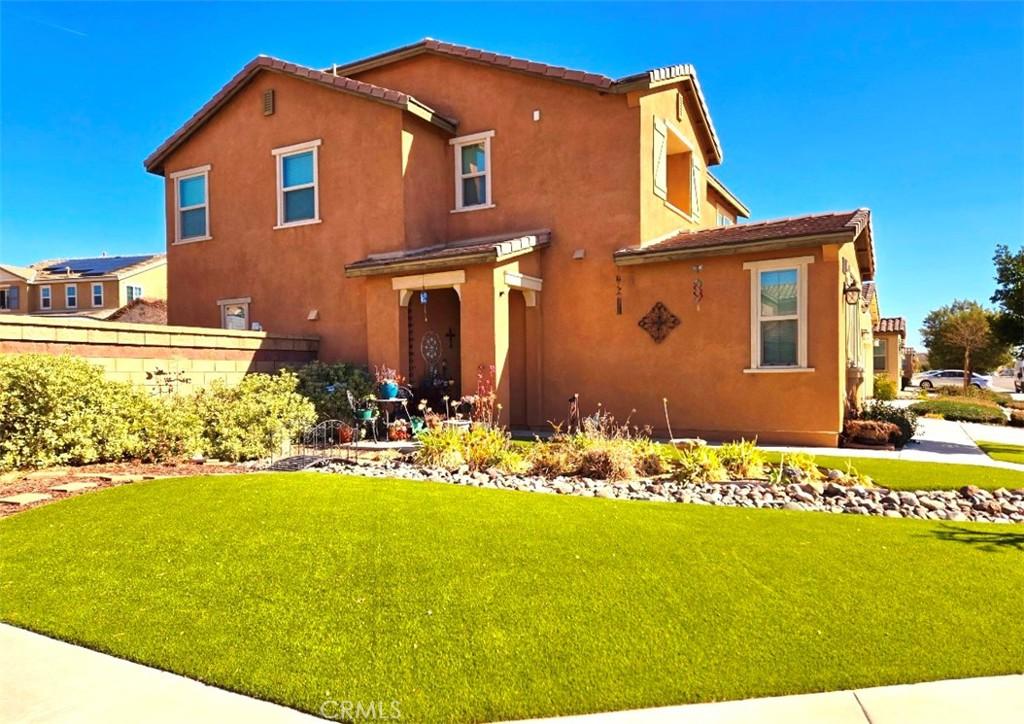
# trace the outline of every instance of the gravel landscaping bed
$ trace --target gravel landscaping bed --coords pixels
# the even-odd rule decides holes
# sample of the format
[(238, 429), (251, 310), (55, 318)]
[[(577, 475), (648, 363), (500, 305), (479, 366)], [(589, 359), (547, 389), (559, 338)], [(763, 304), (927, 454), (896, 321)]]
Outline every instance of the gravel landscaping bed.
[(1010, 490), (1002, 488), (990, 492), (973, 486), (964, 486), (957, 490), (897, 491), (885, 488), (841, 485), (834, 481), (844, 478), (840, 471), (831, 471), (827, 481), (800, 480), (797, 470), (786, 470), (791, 482), (780, 484), (758, 481), (695, 484), (660, 478), (615, 482), (582, 478), (559, 477), (551, 479), (536, 476), (510, 475), (496, 470), (471, 472), (466, 467), (455, 472), (419, 466), (396, 459), (385, 461), (327, 461), (315, 470), (326, 473), (436, 481), (476, 487), (614, 499), (671, 502), (738, 507), (812, 511), (917, 519), (1003, 523), (1024, 523), (1024, 488)]

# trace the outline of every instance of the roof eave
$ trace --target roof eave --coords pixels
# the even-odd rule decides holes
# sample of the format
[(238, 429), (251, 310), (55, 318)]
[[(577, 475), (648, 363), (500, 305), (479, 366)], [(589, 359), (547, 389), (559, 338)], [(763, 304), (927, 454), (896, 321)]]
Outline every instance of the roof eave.
[(725, 243), (711, 246), (671, 249), (662, 251), (632, 250), (622, 250), (614, 253), (615, 265), (624, 266), (666, 262), (703, 257), (726, 256), (799, 247), (816, 246), (823, 244), (848, 242), (852, 240), (850, 232), (839, 232), (835, 233), (761, 240), (741, 243)]
[(455, 266), (471, 264), (495, 262), (499, 260), (495, 250), (487, 251), (448, 257), (418, 260), (401, 259), (390, 261), (383, 261), (377, 264), (371, 264), (356, 266), (345, 266), (345, 276), (350, 278), (394, 274), (443, 270)]
[(719, 194), (726, 198), (727, 201), (732, 204), (739, 215), (745, 218), (750, 218), (751, 213), (748, 207), (716, 177), (709, 172), (707, 175), (709, 183)]

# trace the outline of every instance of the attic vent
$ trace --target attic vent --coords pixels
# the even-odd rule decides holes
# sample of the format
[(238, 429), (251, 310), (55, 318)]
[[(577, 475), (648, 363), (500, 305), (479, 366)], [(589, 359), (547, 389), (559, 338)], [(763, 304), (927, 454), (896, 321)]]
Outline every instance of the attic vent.
[(274, 89), (269, 89), (263, 92), (263, 114), (266, 116), (272, 115), (275, 110), (275, 106)]
[(684, 99), (682, 93), (677, 92), (676, 105), (676, 113), (678, 121), (682, 121), (686, 114), (685, 111)]

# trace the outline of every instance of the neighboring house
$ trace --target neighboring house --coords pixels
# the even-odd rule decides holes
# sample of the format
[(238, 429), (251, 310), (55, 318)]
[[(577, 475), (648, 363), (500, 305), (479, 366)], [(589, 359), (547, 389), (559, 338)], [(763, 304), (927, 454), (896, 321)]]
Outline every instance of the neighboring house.
[(876, 273), (870, 213), (865, 209), (740, 224), (751, 212), (709, 169), (722, 162), (722, 147), (693, 66), (677, 65), (615, 79), (427, 40), (322, 72), (262, 56), (253, 60), (144, 162), (148, 171), (166, 177), (169, 322), (320, 335), (321, 359), (392, 365), (407, 374), (421, 393), (472, 394), (480, 367), (494, 366), (503, 422), (536, 427), (565, 418), (568, 402), (578, 394), (585, 414), (601, 406), (623, 420), (665, 428), (662, 400), (668, 398), (675, 433), (835, 445), (849, 392), (863, 398), (870, 375), (871, 325), (860, 296), (862, 284)]
[(165, 299), (137, 298), (114, 311), (106, 320), (127, 323), (135, 323), (167, 325), (167, 304)]
[(102, 256), (89, 258), (53, 259), (22, 267), (0, 263), (0, 313), (67, 316), (82, 316), (105, 318), (129, 302), (143, 296), (159, 298), (166, 298), (167, 259), (164, 253), (126, 256)]
[(909, 380), (911, 375), (906, 374), (905, 367), (904, 343), (906, 336), (906, 323), (903, 317), (884, 317), (877, 320), (874, 326), (874, 357), (873, 366), (876, 374), (883, 374), (897, 384), (897, 389), (902, 389)]

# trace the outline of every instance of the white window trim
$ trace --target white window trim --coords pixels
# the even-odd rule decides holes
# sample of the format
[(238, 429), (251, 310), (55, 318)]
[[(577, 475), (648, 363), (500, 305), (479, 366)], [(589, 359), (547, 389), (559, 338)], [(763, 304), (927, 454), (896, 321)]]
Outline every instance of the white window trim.
[[(105, 293), (104, 286), (102, 282), (90, 284), (90, 300), (92, 308), (101, 308), (104, 306), (105, 298)], [(99, 287), (100, 304), (96, 304), (96, 287)]]
[[(654, 121), (655, 135), (660, 133), (665, 138), (660, 159), (655, 155), (653, 161), (654, 165), (652, 185), (655, 195), (662, 200), (666, 207), (686, 220), (692, 223), (697, 223), (701, 216), (701, 205), (696, 188), (700, 168), (697, 149), (675, 124), (670, 121), (656, 117)], [(691, 157), (690, 179), (691, 187), (691, 205), (696, 213), (690, 213), (671, 203), (668, 199), (667, 165), (668, 161), (668, 133), (676, 137), (682, 144), (686, 146)], [(664, 164), (666, 177), (665, 188), (659, 188), (658, 183), (658, 175), (657, 168), (660, 162)], [(657, 154), (657, 144), (652, 137), (652, 153)]]
[[(742, 267), (750, 273), (750, 367), (743, 371), (746, 373), (813, 372), (814, 368), (808, 367), (807, 360), (807, 329), (808, 267), (814, 260), (813, 255), (781, 259), (775, 259), (744, 263)], [(797, 365), (792, 366), (762, 365), (761, 358), (760, 274), (765, 271), (774, 271), (795, 269), (797, 273), (797, 313), (795, 317), (798, 323)]]
[(52, 290), (51, 285), (42, 285), (40, 288), (40, 310), (47, 310), (52, 309)]
[[(125, 287), (125, 291), (126, 301), (130, 302), (141, 298), (143, 294), (143, 288), (141, 285), (133, 284), (127, 284)], [(137, 293), (133, 297), (131, 292), (132, 288), (138, 290)]]
[[(77, 284), (64, 284), (65, 292), (65, 308), (70, 309), (78, 309), (78, 301)], [(69, 292), (74, 289), (74, 295), (75, 303), (71, 305), (71, 296)]]
[(882, 367), (873, 366), (874, 371), (888, 372), (887, 366), (888, 358), (888, 340), (884, 338), (876, 338), (872, 340), (872, 355), (873, 363), (879, 355), (875, 353), (876, 346), (882, 350)]
[[(210, 204), (210, 190), (209, 173), (211, 169), (211, 164), (205, 165), (175, 172), (170, 175), (174, 188), (175, 226), (175, 245), (207, 241), (212, 239), (211, 221), (209, 208)], [(182, 208), (180, 204), (180, 193), (179, 186), (181, 180), (200, 176), (204, 177), (204, 203)], [(206, 234), (202, 236), (182, 238), (181, 233), (181, 212), (192, 210), (200, 208), (205, 209)]]
[[(251, 301), (251, 297), (220, 299), (217, 302), (220, 312), (220, 323), (222, 329), (231, 329), (225, 326), (225, 307), (229, 305), (239, 305), (245, 307), (245, 311), (246, 331), (250, 328), (251, 323), (250, 309)], [(232, 330), (236, 332), (241, 330)]]
[[(315, 139), (310, 141), (272, 149), (271, 153), (275, 158), (276, 170), (277, 222), (273, 229), (282, 229), (320, 223), (319, 186), (319, 148), (322, 143), (322, 139)], [(314, 192), (314, 218), (288, 222), (284, 222), (284, 198), (285, 190), (283, 186), (283, 164), (286, 157), (310, 151), (313, 153), (313, 180), (311, 184), (305, 184), (289, 187), (289, 191), (313, 188)]]
[[(459, 213), (494, 208), (492, 192), (492, 180), (493, 170), (491, 156), (491, 139), (495, 134), (494, 130), (490, 130), (455, 138), (449, 140), (449, 144), (453, 146), (454, 168), (455, 197), (455, 208), (449, 213)], [(461, 150), (463, 146), (478, 144), (482, 142), (484, 146), (485, 162), (485, 171), (463, 175), (461, 164)], [(486, 201), (482, 204), (467, 206), (463, 205), (463, 180), (467, 178), (473, 178), (484, 175)]]

